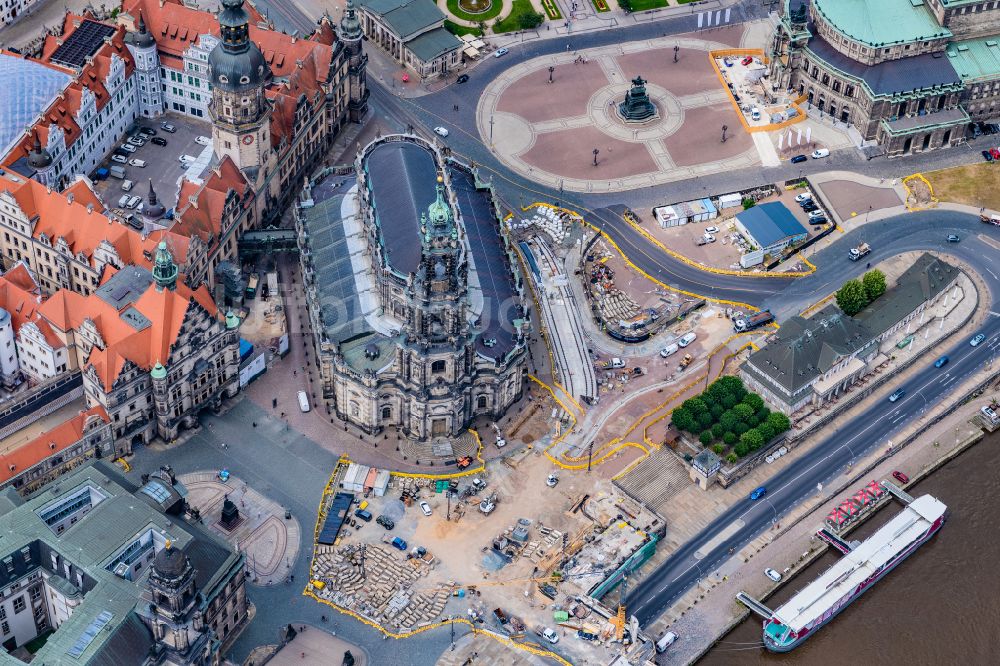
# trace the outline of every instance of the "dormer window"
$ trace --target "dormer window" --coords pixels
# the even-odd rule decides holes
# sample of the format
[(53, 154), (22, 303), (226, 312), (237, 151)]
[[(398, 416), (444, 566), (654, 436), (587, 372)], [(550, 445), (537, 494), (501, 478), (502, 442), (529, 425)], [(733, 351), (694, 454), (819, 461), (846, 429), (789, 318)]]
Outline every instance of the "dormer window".
[(239, 83), (242, 84), (247, 84), (250, 82), (250, 78), (248, 76), (244, 75), (239, 79)]
[(229, 81), (228, 77), (225, 75), (220, 75), (218, 80), (222, 83), (228, 83)]

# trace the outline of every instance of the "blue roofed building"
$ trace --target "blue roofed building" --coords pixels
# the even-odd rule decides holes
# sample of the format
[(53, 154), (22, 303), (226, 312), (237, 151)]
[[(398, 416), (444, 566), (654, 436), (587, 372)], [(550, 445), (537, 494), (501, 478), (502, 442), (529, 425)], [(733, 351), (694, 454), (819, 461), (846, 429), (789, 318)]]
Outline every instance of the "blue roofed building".
[(748, 259), (741, 258), (741, 263), (746, 267), (761, 263), (764, 255), (776, 255), (790, 245), (800, 243), (808, 237), (808, 231), (782, 202), (771, 202), (752, 207), (740, 213), (734, 218), (737, 229), (742, 236), (754, 247), (754, 251), (743, 256)]
[(808, 110), (849, 125), (857, 131), (856, 140), (871, 154), (900, 155), (951, 146), (963, 141), (971, 121), (997, 122), (1000, 110), (1000, 3), (968, 0), (783, 0), (770, 47), (770, 80), (776, 89), (788, 89), (806, 97)]

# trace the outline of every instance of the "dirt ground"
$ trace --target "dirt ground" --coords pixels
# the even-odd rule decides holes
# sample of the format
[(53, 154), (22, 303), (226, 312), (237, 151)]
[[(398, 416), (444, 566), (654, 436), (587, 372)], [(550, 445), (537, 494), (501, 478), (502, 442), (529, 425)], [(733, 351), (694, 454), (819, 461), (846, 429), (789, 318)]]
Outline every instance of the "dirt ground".
[(982, 207), (992, 210), (1000, 210), (1000, 166), (993, 163), (979, 163), (935, 171), (923, 174), (933, 186), (934, 194), (940, 200)]
[(848, 180), (835, 180), (825, 182), (817, 186), (834, 209), (837, 220), (845, 220), (874, 211), (897, 206), (903, 203), (895, 190), (890, 187), (871, 187)]

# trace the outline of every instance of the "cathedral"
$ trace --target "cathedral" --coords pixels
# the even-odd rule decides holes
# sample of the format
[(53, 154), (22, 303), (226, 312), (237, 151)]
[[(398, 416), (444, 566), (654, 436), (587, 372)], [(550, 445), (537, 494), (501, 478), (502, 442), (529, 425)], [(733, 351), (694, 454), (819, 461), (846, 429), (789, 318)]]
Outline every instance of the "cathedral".
[(412, 135), (393, 135), (373, 142), (358, 153), (353, 176), (341, 181), (324, 171), (312, 179), (296, 212), (304, 282), (325, 397), (332, 399), (335, 415), (373, 434), (390, 427), (409, 437), (422, 440), (453, 437), (463, 432), (477, 416), (496, 421), (522, 396), (527, 369), (526, 338), (528, 320), (522, 301), (524, 288), (491, 186), (479, 179), (476, 169), (444, 156), (438, 146)]

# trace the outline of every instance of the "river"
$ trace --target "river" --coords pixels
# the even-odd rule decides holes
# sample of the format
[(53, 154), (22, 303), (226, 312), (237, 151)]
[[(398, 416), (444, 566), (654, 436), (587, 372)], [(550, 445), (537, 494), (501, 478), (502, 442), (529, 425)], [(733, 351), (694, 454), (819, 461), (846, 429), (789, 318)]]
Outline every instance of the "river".
[[(700, 661), (699, 665), (850, 664), (981, 664), (996, 663), (997, 619), (1000, 615), (1000, 579), (995, 568), (1000, 559), (1000, 519), (1000, 496), (996, 481), (1000, 463), (1000, 432), (988, 437), (908, 491), (915, 496), (930, 493), (949, 506), (950, 516), (940, 532), (833, 620), (791, 653), (774, 655), (761, 647), (761, 620), (755, 615), (739, 625)], [(837, 561), (830, 551), (764, 603), (774, 609)], [(895, 501), (847, 537), (852, 540), (866, 538), (900, 509)], [(767, 565), (766, 548), (759, 559), (761, 568)]]

